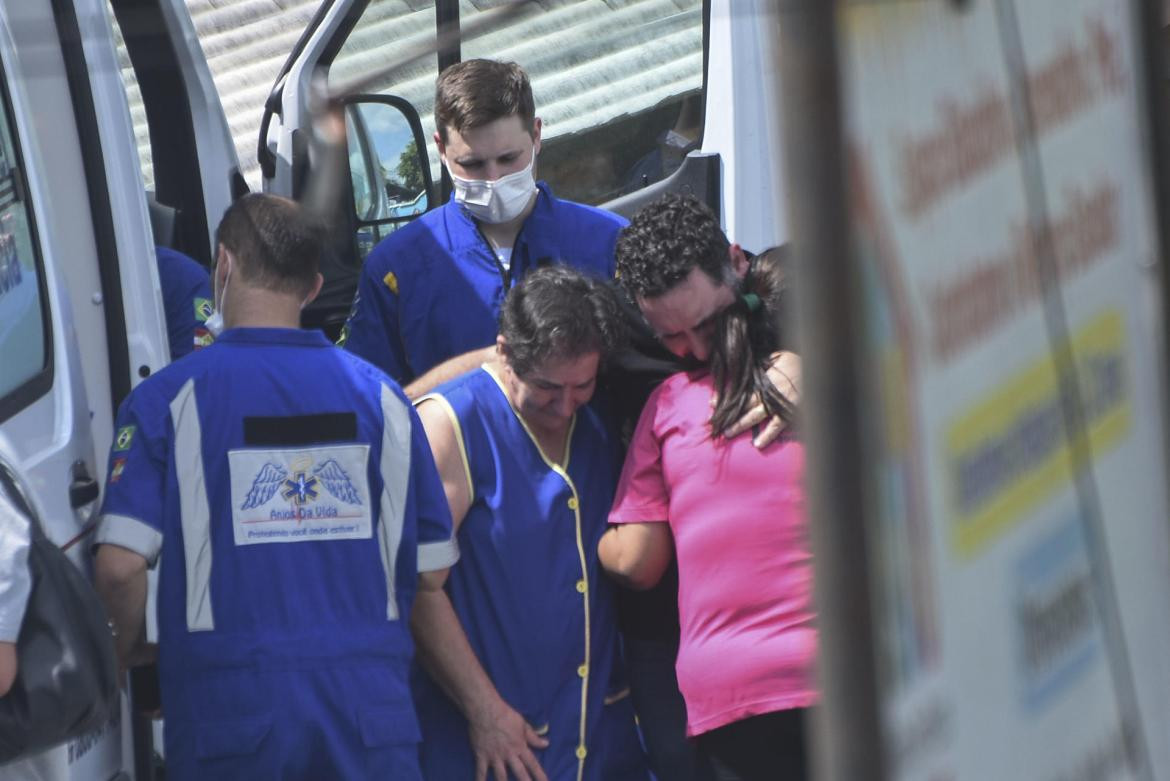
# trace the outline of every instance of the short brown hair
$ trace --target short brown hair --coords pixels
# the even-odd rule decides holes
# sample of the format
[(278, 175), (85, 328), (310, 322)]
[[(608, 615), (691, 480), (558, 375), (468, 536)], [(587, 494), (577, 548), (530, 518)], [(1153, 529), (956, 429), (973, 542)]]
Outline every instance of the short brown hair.
[(514, 62), (501, 62), (484, 59), (473, 59), (451, 65), (442, 72), (436, 84), (435, 111), (436, 128), (443, 143), (448, 142), (448, 128), (461, 132), (480, 127), (498, 119), (514, 115), (519, 117), (523, 126), (530, 134), (534, 131), (535, 106), (529, 79), (524, 70)]
[(236, 259), (232, 271), (251, 284), (276, 292), (305, 295), (315, 284), (324, 237), (322, 226), (294, 201), (267, 193), (250, 193), (236, 200), (226, 211), (216, 231), (216, 244), (225, 248)]

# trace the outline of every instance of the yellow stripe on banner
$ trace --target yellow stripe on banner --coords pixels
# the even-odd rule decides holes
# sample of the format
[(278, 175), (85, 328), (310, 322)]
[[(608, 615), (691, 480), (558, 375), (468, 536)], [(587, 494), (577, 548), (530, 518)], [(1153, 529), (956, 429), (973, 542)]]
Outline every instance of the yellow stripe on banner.
[[(954, 421), (946, 433), (948, 505), (952, 546), (961, 559), (970, 559), (1069, 483), (1074, 472), (1061, 404), (1055, 365), (1047, 356), (1009, 379), (990, 396)], [(1129, 430), (1132, 417), (1122, 318), (1120, 313), (1113, 309), (1094, 318), (1074, 335), (1072, 343), (1092, 453), (1097, 458), (1115, 447)]]
[(917, 0), (875, 4), (870, 0), (849, 0), (838, 5), (837, 19), (846, 39), (860, 39), (881, 42), (893, 51), (910, 41), (917, 40), (926, 25), (932, 23), (936, 24), (940, 12)]

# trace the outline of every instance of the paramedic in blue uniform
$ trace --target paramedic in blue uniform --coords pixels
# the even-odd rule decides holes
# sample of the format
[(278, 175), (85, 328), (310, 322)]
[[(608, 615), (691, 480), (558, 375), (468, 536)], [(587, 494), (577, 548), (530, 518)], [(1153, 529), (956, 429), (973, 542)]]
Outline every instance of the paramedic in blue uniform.
[(255, 193), (231, 205), (218, 228), (215, 292), (225, 329), (213, 344), (161, 370), (134, 389), (119, 411), (97, 541), (96, 583), (110, 610), (123, 659), (131, 662), (142, 644), (147, 566), (159, 565), (158, 648), (168, 779), (418, 779), (418, 727), (408, 685), (413, 648), (408, 621), (416, 591), (439, 589), (458, 554), (441, 484), (418, 418), (396, 384), (373, 366), (331, 345), (320, 332), (298, 330), (300, 311), (320, 288), (320, 234), (295, 202)]
[(614, 440), (590, 405), (599, 367), (622, 338), (621, 318), (613, 291), (604, 283), (560, 265), (533, 272), (511, 290), (502, 308), (494, 360), (420, 398), (419, 410), (452, 511), (462, 556), (445, 589), (420, 593), (412, 620), (421, 664), (429, 674), (417, 676), (417, 702), (423, 734), (421, 755), (424, 775), (430, 781), (492, 777), (560, 781), (645, 781), (647, 772), (618, 655), (611, 586), (598, 567), (597, 544), (606, 522), (620, 464)]
[(172, 361), (208, 344), (212, 341), (206, 322), (212, 311), (212, 298), (209, 275), (206, 269), (189, 256), (168, 247), (157, 246), (155, 250), (168, 333), (169, 350)]
[[(374, 363), (403, 384), (411, 397), (480, 364), (492, 351), (500, 307), (509, 288), (532, 269), (556, 261), (609, 280), (614, 272), (614, 246), (625, 219), (599, 209), (555, 198), (547, 184), (534, 179), (535, 160), (541, 145), (541, 129), (527, 75), (517, 64), (475, 59), (449, 66), (439, 77), (436, 90), (434, 142), (455, 187), (452, 200), (390, 235), (376, 247), (365, 262), (351, 313), (341, 340), (346, 348)], [(428, 370), (458, 355), (466, 360), (444, 367), (441, 376), (422, 377)]]

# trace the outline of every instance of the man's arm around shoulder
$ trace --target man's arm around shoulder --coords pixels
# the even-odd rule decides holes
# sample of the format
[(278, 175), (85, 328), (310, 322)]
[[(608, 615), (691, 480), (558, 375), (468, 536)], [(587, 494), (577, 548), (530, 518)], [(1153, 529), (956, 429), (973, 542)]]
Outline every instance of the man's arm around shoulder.
[(446, 382), (475, 369), (494, 358), (497, 347), (493, 344), (482, 348), (478, 348), (454, 357), (432, 368), (403, 388), (405, 394), (411, 401), (415, 401)]

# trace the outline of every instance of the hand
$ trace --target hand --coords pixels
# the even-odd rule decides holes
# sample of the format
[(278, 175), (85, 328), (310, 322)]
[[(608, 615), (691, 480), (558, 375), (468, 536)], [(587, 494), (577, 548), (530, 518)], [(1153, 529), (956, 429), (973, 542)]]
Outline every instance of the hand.
[(469, 734), (472, 747), (476, 757), (476, 781), (485, 781), (489, 767), (496, 781), (507, 781), (509, 769), (517, 781), (547, 781), (547, 777), (533, 753), (532, 748), (544, 748), (549, 745), (546, 739), (538, 735), (522, 716), (501, 699), (497, 697), (493, 703), (469, 720)]
[[(778, 438), (783, 433), (786, 423), (780, 416), (772, 416), (770, 420), (763, 405), (757, 398), (744, 416), (722, 433), (726, 439), (730, 439), (768, 420), (763, 430), (753, 438), (753, 445), (759, 449), (764, 449)], [(798, 405), (800, 396), (801, 362), (800, 357), (793, 352), (773, 352), (771, 364), (766, 374), (781, 394), (794, 407)], [(713, 397), (712, 406), (716, 402)]]

